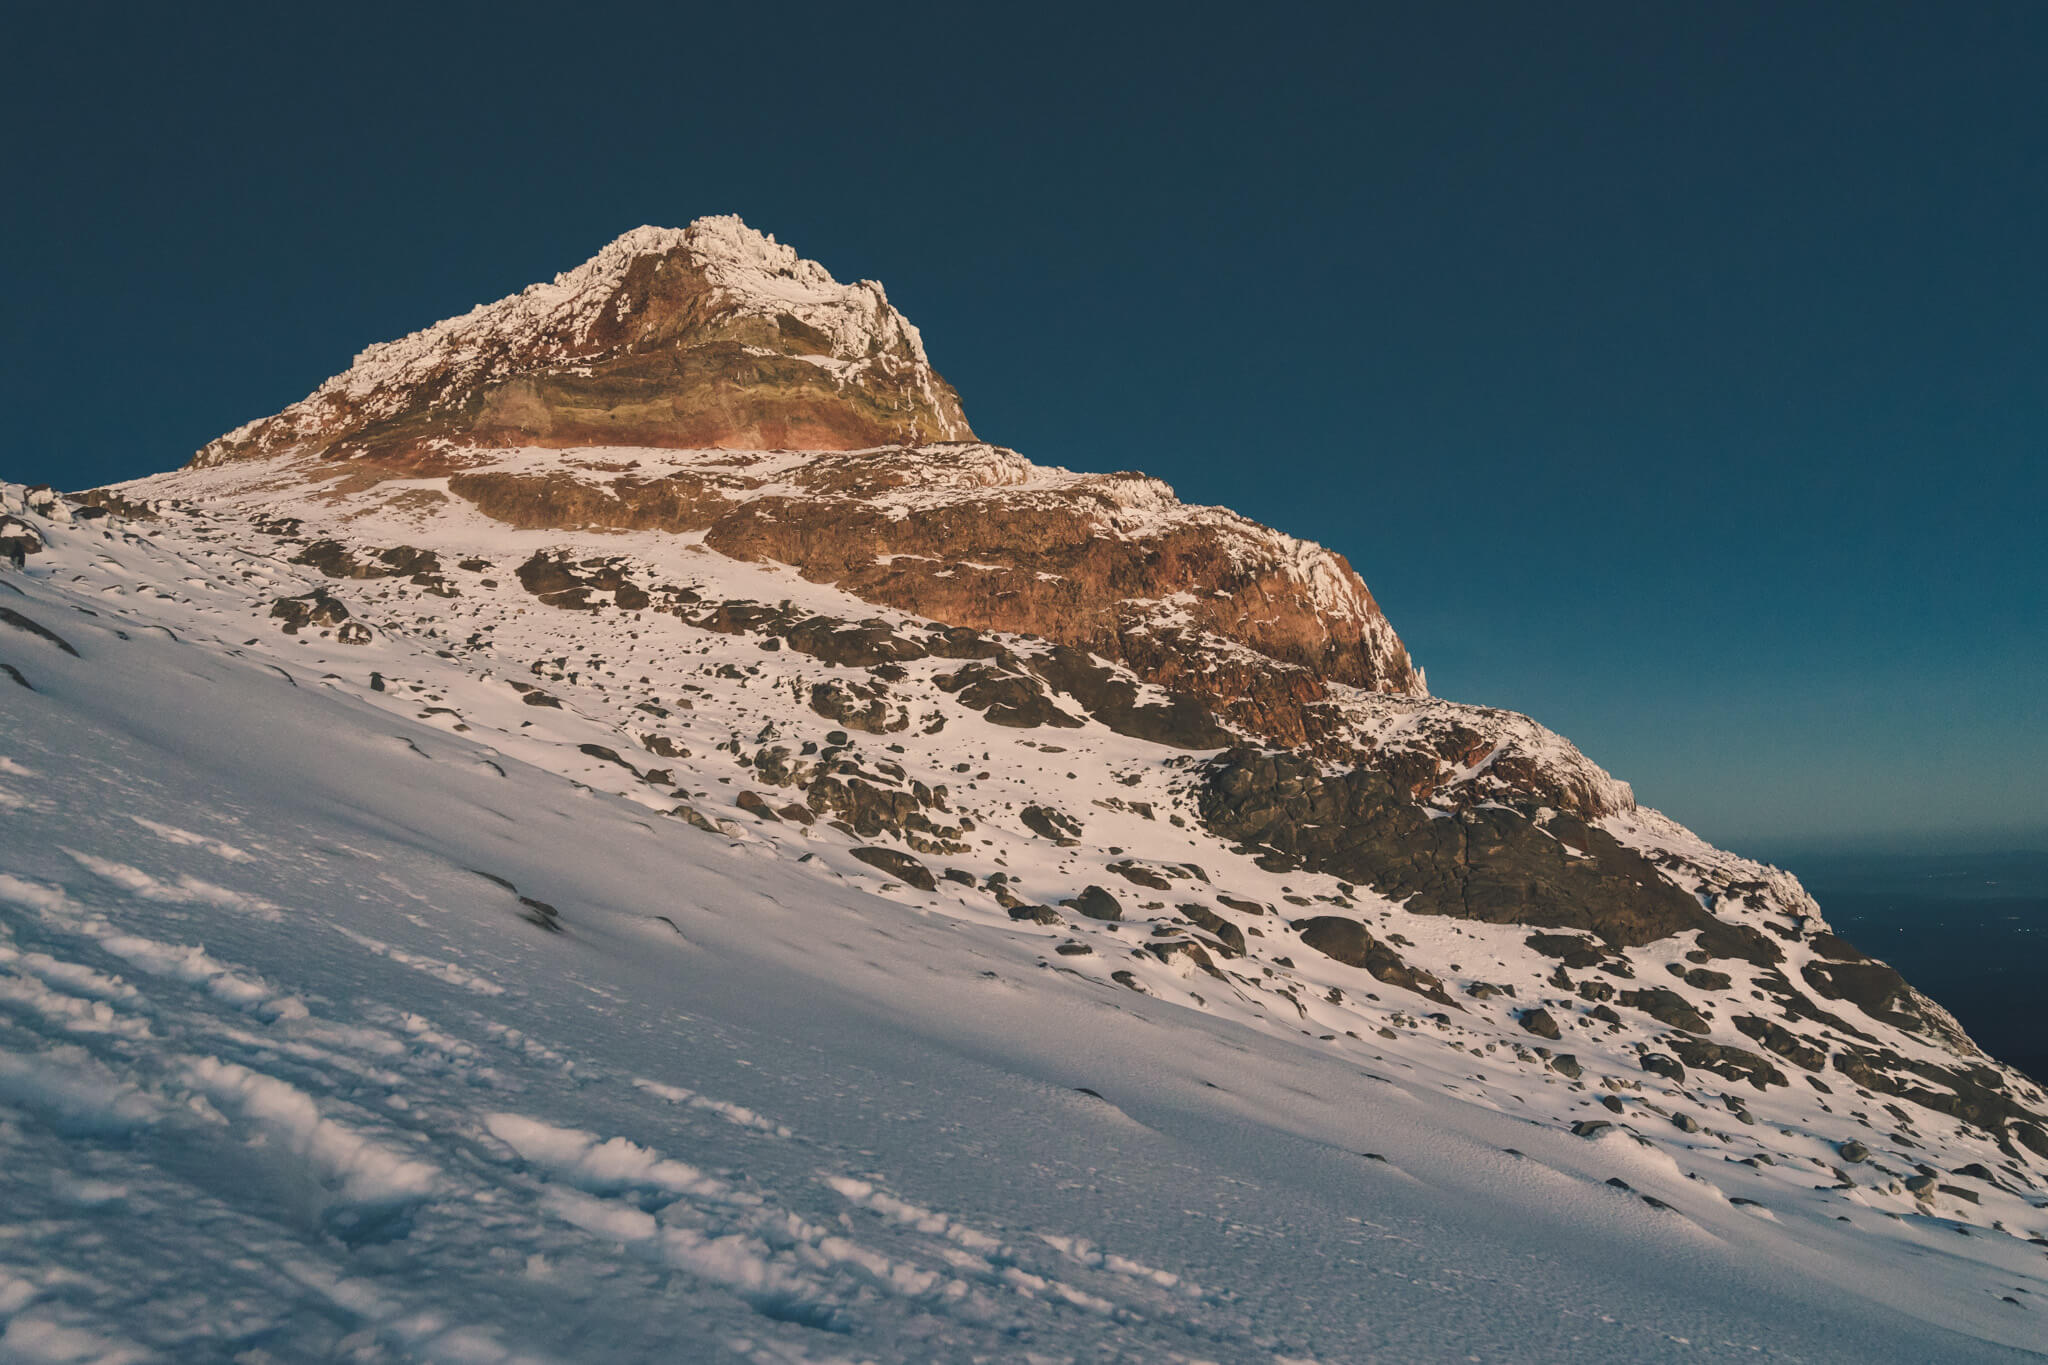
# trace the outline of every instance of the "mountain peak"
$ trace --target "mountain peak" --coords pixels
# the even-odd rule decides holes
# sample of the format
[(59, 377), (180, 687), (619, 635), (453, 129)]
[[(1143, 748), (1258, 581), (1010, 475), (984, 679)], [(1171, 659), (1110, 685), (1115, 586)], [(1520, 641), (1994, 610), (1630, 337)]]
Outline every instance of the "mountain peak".
[(199, 467), (282, 454), (406, 456), (448, 440), (487, 445), (631, 444), (649, 447), (855, 449), (891, 442), (972, 439), (956, 393), (933, 371), (917, 329), (890, 305), (880, 283), (839, 284), (825, 267), (732, 216), (699, 218), (686, 229), (640, 226), (617, 237), (580, 266), (412, 334), (366, 348), (346, 370), (277, 415), (247, 424), (202, 447), (192, 463)]

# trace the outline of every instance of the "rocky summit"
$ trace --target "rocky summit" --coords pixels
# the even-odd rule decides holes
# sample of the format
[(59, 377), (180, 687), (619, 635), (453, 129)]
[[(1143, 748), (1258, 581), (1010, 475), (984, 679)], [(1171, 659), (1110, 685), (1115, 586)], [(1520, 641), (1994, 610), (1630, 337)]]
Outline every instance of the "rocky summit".
[[(1410, 1228), (1497, 1207), (1641, 1276), (1674, 1304), (1707, 1281), (1732, 1304), (1761, 1289), (1713, 1246), (1792, 1268), (1818, 1341), (1854, 1341), (1863, 1311), (1904, 1314), (1934, 1337), (1869, 1330), (1871, 1346), (2039, 1341), (2004, 1311), (2048, 1293), (2048, 1101), (1890, 966), (1841, 939), (1793, 876), (1705, 844), (1530, 718), (1439, 699), (1346, 559), (1130, 472), (1075, 473), (982, 441), (880, 284), (848, 284), (731, 217), (627, 233), (574, 271), (362, 355), (303, 401), (209, 443), (182, 469), (87, 493), (0, 488), (0, 816), (21, 826), (0, 848), (0, 1005), (11, 1011), (0, 1103), (49, 1116), (49, 1137), (0, 1111), (0, 1145), (59, 1144), (138, 1211), (203, 1200), (235, 1234), (190, 1273), (249, 1287), (272, 1261), (333, 1309), (279, 1316), (265, 1349), (305, 1357), (363, 1330), (427, 1359), (403, 1285), (373, 1268), (400, 1241), (504, 1314), (495, 1247), (547, 1289), (520, 1330), (541, 1341), (578, 1319), (561, 1305), (684, 1282), (709, 1334), (866, 1332), (870, 1356), (1006, 1355), (1079, 1312), (1130, 1358), (1359, 1358), (1370, 1351), (1338, 1277), (1365, 1217), (1416, 1201)], [(1317, 1192), (1259, 1245), (1303, 1247), (1277, 1300), (1214, 1282), (1259, 1255), (1239, 1219), (1124, 1224), (1152, 1259), (1199, 1245), (1203, 1273), (1149, 1264), (987, 1207), (987, 1228), (932, 1202), (986, 1197), (945, 1179), (999, 1151), (1048, 1207), (1110, 1183), (1050, 1155), (1098, 1126), (1153, 1153), (1146, 1215), (1188, 1206), (1213, 1159), (1240, 1201), (1284, 1148)], [(911, 1055), (952, 1077), (914, 1163), (816, 1105)], [(1488, 1286), (1567, 1261), (1476, 1214), (1466, 1233)], [(746, 1071), (719, 1062), (772, 1003), (820, 1021)], [(191, 1186), (209, 1142), (263, 1151), (251, 1190)], [(181, 1265), (143, 1258), (93, 1272), (177, 1289)], [(999, 1106), (1020, 1117), (975, 1150), (950, 1145)], [(1433, 1286), (1468, 1274), (1443, 1262), (1400, 1279)], [(711, 1115), (716, 1139), (648, 1116)], [(700, 1153), (705, 1170), (660, 1156), (656, 1139)], [(710, 1067), (744, 1100), (705, 1096)]]
[(195, 467), (298, 451), (374, 460), (397, 469), (432, 470), (447, 443), (563, 447), (602, 444), (660, 447), (843, 450), (892, 442), (972, 439), (957, 396), (930, 366), (919, 335), (872, 281), (840, 285), (820, 266), (731, 217), (702, 219), (681, 231), (642, 227), (619, 238), (581, 267), (413, 335), (366, 349), (351, 367), (284, 412), (226, 434), (197, 453)]

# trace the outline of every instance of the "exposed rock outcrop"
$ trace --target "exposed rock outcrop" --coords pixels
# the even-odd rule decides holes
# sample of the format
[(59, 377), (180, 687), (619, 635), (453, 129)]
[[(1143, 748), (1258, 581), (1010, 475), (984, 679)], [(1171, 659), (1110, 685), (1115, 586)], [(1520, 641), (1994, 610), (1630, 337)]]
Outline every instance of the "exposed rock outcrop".
[(1534, 815), (1491, 803), (1454, 811), (1419, 804), (1401, 787), (1401, 772), (1361, 766), (1330, 775), (1301, 754), (1238, 748), (1205, 765), (1196, 805), (1206, 827), (1285, 865), (1327, 872), (1401, 900), (1410, 911), (1492, 922), (1588, 930), (1612, 944), (1641, 944), (1714, 922), (1697, 900), (1669, 884), (1646, 858), (1597, 827), (1572, 820), (1568, 843)]

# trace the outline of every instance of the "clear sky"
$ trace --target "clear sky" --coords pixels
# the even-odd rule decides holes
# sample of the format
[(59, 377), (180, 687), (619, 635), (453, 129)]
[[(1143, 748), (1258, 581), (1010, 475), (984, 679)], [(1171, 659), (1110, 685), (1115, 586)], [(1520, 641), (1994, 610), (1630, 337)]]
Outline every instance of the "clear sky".
[(2048, 842), (2048, 3), (1630, 4), (1325, 5), (1216, 18), (1204, 7), (601, 6), (7, 6), (0, 338), (1, 476), (82, 487), (175, 466), (212, 435), (299, 398), (360, 350), (577, 264), (625, 228), (734, 211), (845, 277), (883, 279), (987, 438), (1072, 468), (1137, 469), (1348, 554), (1444, 696), (1529, 711), (1707, 836), (1750, 849), (1841, 840)]

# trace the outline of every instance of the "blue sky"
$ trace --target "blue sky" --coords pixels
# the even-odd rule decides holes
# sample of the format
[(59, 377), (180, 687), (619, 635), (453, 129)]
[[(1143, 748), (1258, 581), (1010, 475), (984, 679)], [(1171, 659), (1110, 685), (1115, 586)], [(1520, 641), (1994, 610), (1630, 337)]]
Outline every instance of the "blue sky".
[(1669, 813), (1738, 848), (1838, 841), (2048, 843), (2048, 535), (2048, 93), (2048, 6), (1728, 3), (1319, 7), (1218, 23), (1186, 8), (1046, 7), (974, 18), (952, 9), (608, 7), (600, 16), (517, 6), (310, 10), (15, 7), (1, 35), (24, 75), (3, 91), (10, 210), (0, 220), (10, 305), (0, 323), (1, 474), (80, 487), (170, 467), (218, 432), (298, 398), (362, 348), (573, 266), (626, 227), (735, 211), (846, 277), (883, 279), (988, 438), (1073, 468), (1137, 468), (1350, 555), (1443, 696), (1525, 710), (1568, 735)]

